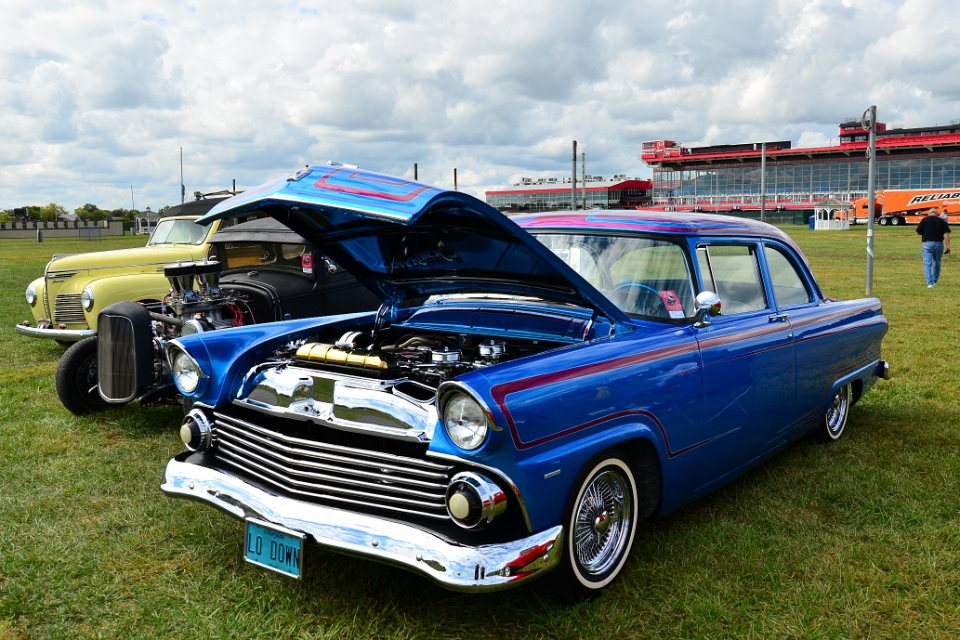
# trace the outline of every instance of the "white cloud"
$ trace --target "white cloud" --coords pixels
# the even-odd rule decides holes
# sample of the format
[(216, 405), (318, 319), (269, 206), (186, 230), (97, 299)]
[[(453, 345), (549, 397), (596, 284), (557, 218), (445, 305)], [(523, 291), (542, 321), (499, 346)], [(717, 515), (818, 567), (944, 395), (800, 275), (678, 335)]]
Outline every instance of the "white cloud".
[(409, 176), (416, 161), (422, 179), (451, 188), (456, 166), (460, 188), (476, 195), (522, 176), (564, 175), (569, 171), (571, 139), (579, 140), (591, 174), (650, 175), (637, 158), (642, 140), (666, 138), (689, 145), (787, 139), (804, 146), (835, 139), (839, 121), (877, 103), (882, 121), (922, 127), (960, 117), (960, 16), (948, 0), (728, 0), (576, 1), (560, 5), (546, 0), (428, 1), (360, 0), (336, 3), (209, 0), (192, 6), (131, 0), (97, 0), (83, 3), (6, 0), (0, 38), (0, 208), (57, 201), (71, 209), (88, 201), (110, 208), (127, 205), (131, 183), (140, 205), (159, 207), (178, 198), (180, 146), (188, 191), (255, 185), (300, 165), (333, 159)]

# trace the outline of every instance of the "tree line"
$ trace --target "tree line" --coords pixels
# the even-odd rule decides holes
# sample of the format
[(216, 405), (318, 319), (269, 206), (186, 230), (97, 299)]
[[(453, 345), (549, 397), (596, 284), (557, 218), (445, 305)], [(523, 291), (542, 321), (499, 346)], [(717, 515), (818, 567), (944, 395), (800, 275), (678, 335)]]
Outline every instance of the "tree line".
[[(0, 210), (0, 222), (10, 222), (22, 217), (22, 209), (30, 220), (49, 222), (57, 221), (69, 212), (66, 208), (56, 203), (50, 203), (43, 206), (29, 206), (21, 208)], [(111, 219), (133, 220), (135, 216), (141, 214), (138, 210), (119, 208), (111, 210), (100, 209), (96, 204), (88, 203), (74, 209), (77, 219), (83, 221), (97, 221)]]

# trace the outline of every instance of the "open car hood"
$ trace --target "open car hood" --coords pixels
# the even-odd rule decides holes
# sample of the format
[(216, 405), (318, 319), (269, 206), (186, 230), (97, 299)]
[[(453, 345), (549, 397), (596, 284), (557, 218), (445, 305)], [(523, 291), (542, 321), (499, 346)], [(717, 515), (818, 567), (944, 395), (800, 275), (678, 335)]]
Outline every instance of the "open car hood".
[(325, 253), (381, 298), (395, 302), (437, 294), (466, 293), (488, 293), (533, 296), (592, 309), (618, 325), (629, 321), (622, 311), (536, 239), (497, 210), (471, 196), (412, 181), (331, 163), (325, 166), (306, 167), (289, 177), (281, 178), (224, 201), (202, 218), (201, 223), (247, 211), (261, 211), (288, 226)]

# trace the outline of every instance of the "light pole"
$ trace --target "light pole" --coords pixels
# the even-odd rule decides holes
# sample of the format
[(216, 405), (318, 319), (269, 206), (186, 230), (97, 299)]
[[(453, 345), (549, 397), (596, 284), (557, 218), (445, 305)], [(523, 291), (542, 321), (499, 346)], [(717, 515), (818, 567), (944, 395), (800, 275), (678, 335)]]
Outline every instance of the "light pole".
[(571, 194), (571, 211), (577, 211), (576, 196), (577, 168), (577, 142), (575, 139), (572, 143), (573, 154), (572, 155), (572, 171)]
[(864, 112), (861, 122), (863, 129), (869, 129), (869, 143), (867, 152), (868, 162), (868, 206), (867, 251), (866, 292), (866, 296), (872, 296), (873, 282), (874, 236), (875, 194), (875, 171), (877, 106), (873, 105)]
[(766, 167), (766, 142), (763, 141), (761, 151), (762, 151), (761, 158), (761, 172), (760, 195), (760, 221), (765, 222), (765, 209), (766, 187), (765, 173)]

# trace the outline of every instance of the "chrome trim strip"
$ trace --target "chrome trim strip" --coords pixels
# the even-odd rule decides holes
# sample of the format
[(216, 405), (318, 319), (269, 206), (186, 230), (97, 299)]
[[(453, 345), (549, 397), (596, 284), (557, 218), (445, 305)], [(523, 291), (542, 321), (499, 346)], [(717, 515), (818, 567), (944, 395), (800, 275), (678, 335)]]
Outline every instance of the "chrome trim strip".
[(554, 568), (560, 560), (564, 531), (559, 525), (527, 537), (503, 543), (473, 547), (450, 542), (422, 528), (373, 516), (274, 495), (221, 471), (181, 461), (175, 458), (168, 463), (161, 490), (171, 497), (195, 500), (210, 505), (240, 520), (253, 517), (308, 535), (311, 541), (328, 549), (402, 567), (431, 579), (445, 587), (460, 591), (493, 591), (515, 586)]
[(46, 329), (35, 328), (17, 324), (15, 328), (18, 333), (34, 338), (50, 339), (71, 342), (77, 341), (96, 335), (95, 331), (91, 329), (79, 330)]

